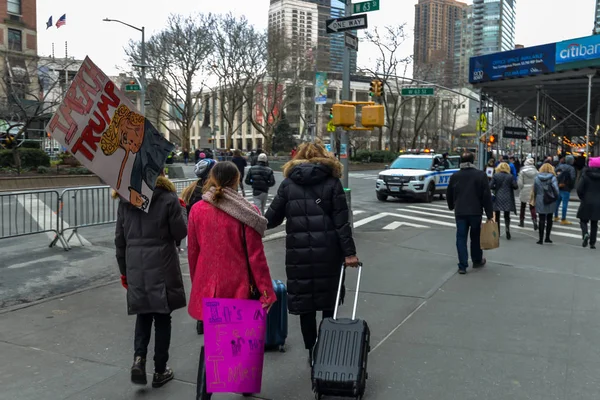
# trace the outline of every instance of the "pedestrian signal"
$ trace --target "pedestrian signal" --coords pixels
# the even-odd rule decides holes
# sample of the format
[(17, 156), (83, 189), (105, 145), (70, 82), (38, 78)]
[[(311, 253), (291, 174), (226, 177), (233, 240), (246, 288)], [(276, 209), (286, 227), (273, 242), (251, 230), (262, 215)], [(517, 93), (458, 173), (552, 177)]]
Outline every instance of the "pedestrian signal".
[(489, 139), (490, 144), (493, 144), (497, 142), (497, 135), (493, 134), (495, 135), (491, 135)]

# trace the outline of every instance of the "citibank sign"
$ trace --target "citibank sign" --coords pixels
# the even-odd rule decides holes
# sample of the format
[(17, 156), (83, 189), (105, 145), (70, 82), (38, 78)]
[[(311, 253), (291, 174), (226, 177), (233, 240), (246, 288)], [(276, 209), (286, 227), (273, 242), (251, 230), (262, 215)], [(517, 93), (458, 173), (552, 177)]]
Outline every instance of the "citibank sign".
[(577, 39), (574, 39), (556, 43), (556, 65), (582, 61), (599, 59), (598, 63), (600, 67), (600, 35), (591, 36)]

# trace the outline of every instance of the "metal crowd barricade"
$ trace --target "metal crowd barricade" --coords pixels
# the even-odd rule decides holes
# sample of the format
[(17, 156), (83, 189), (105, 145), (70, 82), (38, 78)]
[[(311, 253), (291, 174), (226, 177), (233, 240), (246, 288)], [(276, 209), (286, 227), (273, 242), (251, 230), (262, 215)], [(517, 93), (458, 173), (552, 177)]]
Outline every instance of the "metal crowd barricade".
[[(83, 247), (84, 241), (77, 231), (81, 228), (116, 223), (119, 199), (112, 199), (112, 188), (105, 185), (101, 186), (79, 187), (65, 189), (61, 194), (56, 190), (43, 190), (22, 192), (0, 193), (0, 239), (49, 232), (54, 232), (55, 236), (50, 244), (50, 248), (54, 246), (60, 241), (66, 251), (70, 249), (69, 244), (74, 235)], [(181, 179), (172, 181), (178, 194), (197, 179)], [(65, 234), (70, 231), (70, 235), (66, 239)]]
[(65, 189), (60, 196), (62, 206), (60, 216), (60, 233), (64, 237), (67, 231), (71, 230), (70, 236), (66, 239), (66, 243), (69, 243), (73, 236), (76, 236), (82, 246), (84, 245), (83, 241), (78, 231), (81, 228), (107, 224), (116, 222), (117, 218), (118, 205), (119, 199), (113, 199), (111, 195), (113, 190), (108, 186), (92, 186), (88, 187), (78, 187)]
[(0, 239), (12, 237), (16, 237), (47, 232), (54, 233), (55, 237), (51, 245), (52, 246), (60, 240), (64, 247), (67, 248), (67, 244), (61, 234), (60, 229), (60, 196), (57, 190), (36, 190), (36, 191), (0, 193)]

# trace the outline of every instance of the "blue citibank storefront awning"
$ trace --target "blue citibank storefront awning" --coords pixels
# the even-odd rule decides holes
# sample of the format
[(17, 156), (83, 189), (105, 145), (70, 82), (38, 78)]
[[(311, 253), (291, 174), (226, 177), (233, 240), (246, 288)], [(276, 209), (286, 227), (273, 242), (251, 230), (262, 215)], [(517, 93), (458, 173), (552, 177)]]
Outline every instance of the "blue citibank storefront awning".
[[(529, 129), (535, 154), (550, 154), (557, 150), (574, 151), (573, 147), (581, 149), (591, 150), (592, 155), (600, 153), (596, 139), (598, 132), (595, 125), (600, 123), (599, 107), (600, 95), (600, 80), (597, 73), (600, 68), (600, 35), (596, 35), (474, 57), (470, 58), (469, 81), (476, 89), (480, 89), (485, 103), (489, 101), (511, 111), (512, 122), (519, 119), (520, 125)], [(512, 126), (510, 122), (501, 125)], [(589, 132), (589, 141), (585, 135)]]

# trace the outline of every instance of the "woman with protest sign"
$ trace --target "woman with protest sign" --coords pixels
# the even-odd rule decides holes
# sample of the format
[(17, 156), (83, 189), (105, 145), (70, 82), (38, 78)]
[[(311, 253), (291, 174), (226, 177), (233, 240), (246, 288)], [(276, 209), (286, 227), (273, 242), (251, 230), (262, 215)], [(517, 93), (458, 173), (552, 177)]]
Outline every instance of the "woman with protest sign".
[[(135, 330), (135, 348), (134, 361), (131, 371), (131, 383), (146, 385), (147, 381), (145, 363), (153, 322), (155, 327), (155, 343), (154, 356), (155, 370), (152, 387), (160, 387), (174, 378), (174, 373), (167, 365), (171, 335), (171, 314), (174, 310), (185, 307), (186, 299), (176, 243), (184, 239), (187, 234), (185, 211), (178, 198), (174, 184), (162, 174), (157, 178), (151, 204), (146, 213), (122, 198), (119, 204), (115, 238), (116, 255), (121, 275), (122, 284), (127, 290), (128, 315), (137, 315)], [(115, 191), (113, 197), (118, 197)]]
[[(259, 300), (267, 311), (277, 299), (274, 290), (263, 246), (262, 238), (267, 227), (267, 220), (261, 216), (259, 210), (245, 199), (237, 190), (240, 180), (239, 169), (231, 162), (220, 162), (215, 164), (204, 187), (204, 194), (201, 201), (195, 204), (191, 209), (188, 222), (188, 257), (192, 286), (188, 312), (197, 321), (203, 321), (203, 299), (219, 298), (234, 299), (250, 299)], [(199, 382), (199, 393), (203, 391), (204, 398), (210, 397), (201, 386), (206, 382), (203, 378)], [(198, 377), (203, 376), (204, 361), (202, 359)]]

